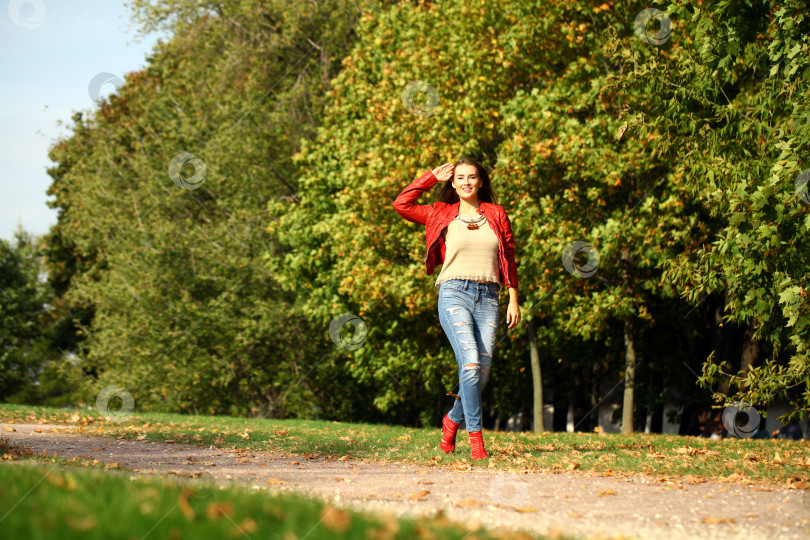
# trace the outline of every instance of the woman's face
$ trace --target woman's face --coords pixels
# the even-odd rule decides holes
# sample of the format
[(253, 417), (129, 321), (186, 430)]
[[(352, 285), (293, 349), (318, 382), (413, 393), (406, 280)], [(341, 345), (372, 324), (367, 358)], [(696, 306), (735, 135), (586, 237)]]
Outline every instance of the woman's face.
[(453, 182), (453, 186), (460, 198), (474, 205), (478, 200), (477, 193), (483, 182), (479, 177), (476, 167), (468, 164), (463, 164), (455, 167)]

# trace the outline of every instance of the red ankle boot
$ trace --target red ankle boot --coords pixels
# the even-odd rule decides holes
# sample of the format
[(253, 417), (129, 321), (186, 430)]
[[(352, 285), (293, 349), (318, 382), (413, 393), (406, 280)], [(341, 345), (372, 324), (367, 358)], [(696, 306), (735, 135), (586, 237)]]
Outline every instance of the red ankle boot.
[(446, 453), (454, 451), (455, 447), (455, 442), (457, 430), (460, 424), (457, 424), (450, 420), (449, 413), (442, 420), (442, 439), (439, 447)]
[(472, 461), (473, 460), (488, 458), (488, 456), (485, 450), (481, 430), (476, 432), (469, 432), (472, 457)]

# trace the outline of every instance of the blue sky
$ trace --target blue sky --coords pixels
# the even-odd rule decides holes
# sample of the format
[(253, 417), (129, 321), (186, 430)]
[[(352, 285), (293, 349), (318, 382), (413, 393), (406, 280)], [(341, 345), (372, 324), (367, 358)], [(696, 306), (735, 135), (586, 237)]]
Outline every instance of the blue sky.
[[(136, 40), (136, 29), (130, 25), (129, 12), (123, 0), (3, 0), (0, 4), (0, 238), (11, 239), (20, 220), (24, 229), (37, 235), (44, 234), (56, 221), (56, 211), (48, 207), (46, 191), (51, 181), (45, 170), (54, 165), (47, 157), (48, 149), (58, 137), (66, 135), (73, 112), (95, 108), (88, 86), (97, 74), (108, 73), (123, 78), (124, 74), (145, 67), (146, 57), (160, 36), (153, 34)], [(101, 96), (107, 95), (116, 89), (109, 82), (101, 87)]]

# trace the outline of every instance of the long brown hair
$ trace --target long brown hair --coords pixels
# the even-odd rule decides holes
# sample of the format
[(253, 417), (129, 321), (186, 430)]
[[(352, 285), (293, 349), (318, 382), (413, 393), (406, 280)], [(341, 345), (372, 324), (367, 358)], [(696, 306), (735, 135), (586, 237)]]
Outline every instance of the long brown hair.
[(452, 184), (455, 177), (455, 170), (460, 165), (471, 165), (476, 168), (478, 177), (482, 182), (477, 194), (479, 200), (497, 205), (497, 200), (490, 181), (489, 171), (475, 159), (467, 157), (461, 159), (454, 164), (453, 175), (448, 181), (444, 182), (444, 186), (439, 193), (437, 200), (448, 204), (455, 204), (460, 200), (458, 195)]

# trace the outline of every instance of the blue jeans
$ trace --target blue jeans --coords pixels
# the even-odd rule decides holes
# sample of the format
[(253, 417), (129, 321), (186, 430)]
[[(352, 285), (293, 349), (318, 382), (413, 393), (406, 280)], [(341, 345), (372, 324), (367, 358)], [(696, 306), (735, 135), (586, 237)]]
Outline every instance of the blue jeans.
[(481, 431), (481, 394), (488, 380), (499, 320), (498, 283), (480, 282), (464, 279), (451, 279), (439, 284), (438, 301), (439, 320), (453, 348), (458, 366), (460, 399), (456, 399), (448, 418), (459, 425), (464, 419), (467, 432)]

